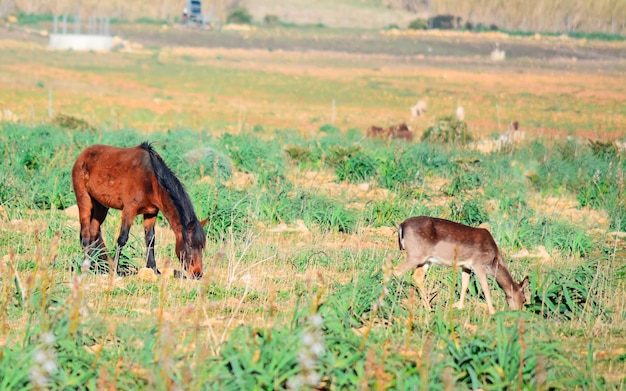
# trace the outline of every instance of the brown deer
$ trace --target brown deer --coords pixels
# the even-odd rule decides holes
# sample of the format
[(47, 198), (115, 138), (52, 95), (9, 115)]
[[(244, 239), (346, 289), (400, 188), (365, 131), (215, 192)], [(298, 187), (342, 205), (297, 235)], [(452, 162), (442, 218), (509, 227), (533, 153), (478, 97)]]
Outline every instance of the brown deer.
[(398, 230), (398, 237), (400, 250), (407, 250), (407, 256), (406, 261), (394, 269), (394, 274), (398, 276), (411, 269), (415, 269), (413, 279), (419, 288), (425, 307), (430, 310), (430, 305), (425, 295), (424, 284), (425, 273), (430, 264), (437, 264), (450, 267), (460, 267), (462, 271), (462, 280), (460, 300), (452, 306), (456, 308), (463, 308), (465, 295), (469, 284), (470, 274), (473, 270), (483, 290), (490, 314), (495, 313), (491, 300), (487, 279), (487, 275), (492, 275), (505, 294), (510, 310), (520, 310), (526, 301), (523, 289), (528, 285), (528, 277), (524, 278), (519, 284), (514, 281), (491, 234), (485, 229), (472, 227), (447, 220), (424, 216), (410, 218), (401, 223)]
[(389, 139), (403, 139), (409, 142), (413, 141), (413, 133), (407, 125), (406, 123), (401, 123), (401, 124), (390, 126), (388, 130), (388, 135)]
[(376, 138), (379, 137), (384, 138), (388, 132), (387, 130), (381, 127), (376, 126), (372, 125), (368, 130), (367, 135), (372, 138)]

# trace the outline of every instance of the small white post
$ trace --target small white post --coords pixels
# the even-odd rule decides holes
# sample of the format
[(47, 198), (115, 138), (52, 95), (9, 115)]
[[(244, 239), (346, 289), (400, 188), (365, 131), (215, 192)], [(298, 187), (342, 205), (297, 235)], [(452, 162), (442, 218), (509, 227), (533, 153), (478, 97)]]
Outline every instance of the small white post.
[(50, 86), (49, 90), (48, 103), (48, 114), (49, 118), (52, 118), (52, 112), (53, 96), (52, 89)]

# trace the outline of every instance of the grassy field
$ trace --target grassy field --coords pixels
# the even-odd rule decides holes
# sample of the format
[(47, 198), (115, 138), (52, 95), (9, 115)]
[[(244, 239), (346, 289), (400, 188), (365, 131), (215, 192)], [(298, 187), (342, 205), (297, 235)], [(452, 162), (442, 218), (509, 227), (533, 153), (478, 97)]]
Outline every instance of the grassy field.
[[(0, 42), (0, 110), (11, 110), (20, 122), (0, 122), (0, 315), (0, 388), (5, 389), (411, 389), (625, 389), (626, 339), (624, 152), (626, 121), (626, 65), (620, 43), (522, 39), (503, 42), (519, 57), (495, 63), (489, 57), (494, 36), (396, 37), (369, 32), (299, 30), (295, 35), (283, 30), (194, 34), (148, 26), (145, 34), (134, 32), (132, 50), (107, 53), (51, 52), (38, 38), (7, 30)], [(141, 273), (123, 277), (83, 269), (69, 168), (82, 149), (97, 142), (132, 147), (148, 139), (185, 184), (200, 218), (209, 216), (203, 278), (198, 281), (169, 278), (180, 265), (174, 254), (174, 235), (163, 218), (158, 221), (156, 254), (162, 277)], [(489, 317), (479, 285), (473, 279), (465, 310), (451, 309), (459, 294), (459, 271), (432, 267), (426, 281), (433, 312), (426, 312), (409, 276), (393, 277), (390, 269), (405, 257), (397, 248), (395, 227), (404, 219), (421, 213), (490, 228), (516, 280), (530, 276), (529, 302), (523, 311), (508, 311), (503, 293), (490, 278), (491, 293), (498, 313)], [(365, 134), (370, 125), (388, 126), (406, 121), (416, 133), (415, 142), (368, 139)], [(141, 224), (133, 226), (123, 265), (136, 270), (144, 265), (145, 246)], [(121, 223), (119, 212), (112, 211), (104, 225), (105, 240), (111, 250)], [(446, 134), (446, 129), (460, 130), (464, 124), (473, 140), (467, 144)], [(519, 121), (523, 139), (502, 139), (513, 120)], [(409, 108), (422, 98), (429, 105), (425, 116), (411, 117)], [(459, 105), (465, 109), (465, 122), (450, 119)], [(327, 42), (333, 50), (300, 45)], [(181, 35), (194, 44), (180, 46)], [(347, 41), (353, 50), (339, 51)]]

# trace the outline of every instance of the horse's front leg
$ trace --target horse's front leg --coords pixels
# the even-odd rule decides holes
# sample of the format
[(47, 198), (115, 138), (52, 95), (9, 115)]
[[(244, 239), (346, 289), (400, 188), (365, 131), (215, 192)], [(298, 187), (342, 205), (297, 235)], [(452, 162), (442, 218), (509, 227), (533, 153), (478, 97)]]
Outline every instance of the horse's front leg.
[(137, 214), (133, 212), (128, 212), (126, 209), (122, 211), (122, 219), (120, 231), (119, 235), (117, 239), (117, 244), (116, 248), (115, 257), (113, 261), (112, 269), (117, 273), (119, 263), (119, 259), (121, 255), (121, 251), (127, 242), (129, 237), (130, 229), (132, 225), (134, 219)]
[(154, 250), (155, 236), (155, 226), (157, 214), (144, 214), (144, 229), (146, 246), (147, 250), (146, 257), (146, 268), (151, 268), (159, 276), (160, 272), (157, 268), (155, 260)]

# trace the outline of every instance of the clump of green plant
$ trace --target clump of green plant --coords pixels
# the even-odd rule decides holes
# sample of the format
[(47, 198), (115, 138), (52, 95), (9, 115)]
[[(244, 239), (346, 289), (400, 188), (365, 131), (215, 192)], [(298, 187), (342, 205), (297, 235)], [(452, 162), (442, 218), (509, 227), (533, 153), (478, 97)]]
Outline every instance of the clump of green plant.
[(450, 219), (470, 226), (477, 226), (487, 221), (488, 221), (488, 214), (483, 201), (475, 198), (464, 200), (458, 199), (458, 198), (449, 203)]
[(53, 118), (52, 123), (56, 126), (63, 128), (74, 130), (82, 130), (92, 132), (96, 132), (96, 128), (87, 121), (78, 117), (66, 114), (60, 113)]
[[(472, 389), (492, 388), (497, 389), (523, 389), (527, 386), (533, 386), (541, 388), (559, 385), (564, 386), (568, 383), (568, 379), (563, 379), (559, 375), (567, 374), (571, 377), (575, 371), (573, 366), (560, 351), (556, 342), (552, 341), (537, 341), (534, 336), (537, 332), (529, 333), (527, 328), (532, 327), (522, 318), (508, 319), (504, 316), (497, 316), (496, 321), (496, 329), (474, 335), (465, 342), (439, 334), (445, 344), (444, 351), (456, 376), (456, 384), (464, 384)], [(437, 322), (444, 322), (439, 316)]]
[(220, 352), (219, 362), (213, 364), (218, 372), (216, 378), (221, 378), (221, 388), (230, 389), (285, 389), (289, 378), (295, 373), (297, 366), (298, 343), (302, 333), (302, 329), (277, 329), (263, 330), (246, 327), (238, 327), (232, 332), (230, 337)]
[(429, 27), (428, 22), (426, 19), (420, 18), (416, 18), (409, 23), (408, 28), (408, 29), (413, 30), (427, 30)]
[(531, 278), (531, 301), (526, 305), (529, 311), (545, 317), (570, 320), (586, 316), (593, 318), (607, 315), (608, 311), (601, 302), (598, 297), (599, 288), (605, 284), (601, 274), (598, 270), (598, 261), (591, 261), (571, 267), (548, 270), (541, 278)]
[(290, 158), (294, 160), (299, 161), (307, 160), (312, 150), (308, 146), (296, 145), (288, 145), (284, 147), (285, 152), (289, 155)]
[(350, 158), (358, 153), (362, 150), (362, 146), (358, 144), (354, 144), (349, 146), (335, 145), (327, 145), (325, 148), (327, 152), (326, 155), (326, 161), (331, 165), (336, 165)]
[(464, 121), (460, 120), (454, 116), (446, 116), (436, 120), (435, 124), (429, 127), (422, 136), (422, 141), (441, 143), (451, 143), (466, 144), (474, 139), (468, 130), (467, 123)]
[(420, 154), (426, 154), (426, 151), (413, 148), (402, 151), (398, 151), (389, 149), (377, 155), (378, 172), (378, 182), (380, 186), (390, 189), (395, 189), (399, 187), (409, 187), (414, 185), (426, 175), (426, 168), (420, 158)]
[(352, 233), (356, 231), (357, 218), (351, 210), (347, 209), (345, 205), (340, 201), (334, 200), (322, 195), (308, 195), (302, 201), (302, 216), (307, 226), (317, 225), (324, 230), (334, 230), (338, 232), (348, 233)]
[(266, 14), (263, 20), (265, 25), (272, 26), (276, 26), (280, 24), (280, 20), (278, 16), (273, 14)]
[(377, 172), (377, 161), (365, 153), (359, 152), (338, 163), (335, 171), (338, 179), (343, 181), (344, 180), (357, 183), (366, 181), (376, 176)]
[(279, 145), (271, 140), (267, 141), (256, 138), (252, 139), (249, 134), (226, 134), (222, 137), (221, 141), (234, 164), (241, 170), (245, 172), (257, 174), (257, 179), (260, 184), (274, 186), (285, 180), (284, 174), (286, 165), (285, 160)]
[(325, 124), (321, 126), (320, 125), (319, 131), (328, 135), (339, 135), (342, 131), (337, 127), (333, 125), (329, 124)]
[[(385, 273), (377, 263), (374, 267), (364, 271), (349, 284), (338, 287), (333, 296), (329, 299), (327, 307), (323, 312), (330, 311), (343, 323), (344, 327), (360, 327), (369, 322), (373, 315), (389, 320), (406, 317), (407, 313), (405, 308), (396, 304), (401, 300), (408, 298), (408, 291), (413, 288), (409, 283), (397, 278), (391, 278), (385, 282)], [(372, 313), (372, 304), (377, 304), (376, 314)], [(380, 294), (386, 289), (387, 294)]]
[(374, 227), (389, 226), (394, 226), (406, 218), (406, 205), (403, 205), (398, 202), (391, 202), (388, 200), (383, 200), (371, 204), (367, 211), (365, 222), (369, 225)]
[(249, 11), (246, 7), (238, 7), (230, 12), (227, 18), (227, 23), (231, 24), (252, 24), (252, 16)]
[(445, 195), (450, 196), (457, 196), (464, 191), (473, 190), (478, 188), (482, 185), (481, 174), (476, 171), (471, 172), (462, 172), (454, 176), (451, 182), (442, 190)]
[(612, 158), (618, 155), (619, 151), (614, 141), (589, 140), (589, 145), (594, 155), (599, 156), (605, 158)]
[(243, 232), (249, 227), (254, 216), (251, 212), (251, 205), (252, 201), (248, 195), (244, 192), (228, 188), (223, 185), (219, 184), (204, 192), (203, 196), (199, 195), (199, 210), (203, 210), (206, 216), (210, 216), (204, 228), (208, 238), (214, 240), (221, 240), (225, 238), (230, 231), (236, 234)]
[(515, 239), (515, 247), (523, 248), (532, 247), (543, 245), (550, 251), (556, 250), (560, 252), (563, 257), (587, 257), (591, 252), (594, 247), (593, 241), (587, 233), (585, 229), (565, 221), (552, 219), (545, 217), (538, 217), (528, 213), (522, 216), (517, 223), (517, 235)]

